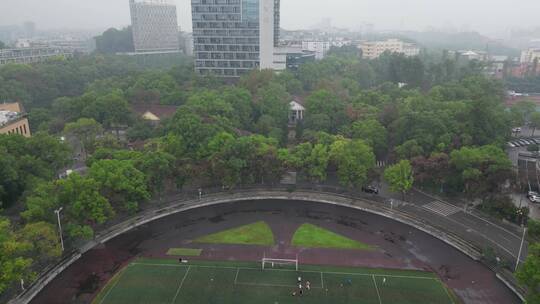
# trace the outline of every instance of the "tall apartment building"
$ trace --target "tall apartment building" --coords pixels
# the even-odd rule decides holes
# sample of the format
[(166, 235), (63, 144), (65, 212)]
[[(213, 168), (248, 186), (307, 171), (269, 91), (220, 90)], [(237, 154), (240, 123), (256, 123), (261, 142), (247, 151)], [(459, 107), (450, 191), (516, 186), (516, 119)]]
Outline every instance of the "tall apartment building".
[(273, 63), (274, 49), (279, 39), (279, 27), (280, 19), (279, 12), (280, 0), (192, 0), (193, 39), (194, 43), (195, 69), (199, 74), (212, 74), (225, 77), (238, 77), (252, 69), (259, 68), (272, 68)]
[(176, 6), (170, 3), (166, 0), (130, 0), (130, 10), (131, 14), (133, 38), (135, 51), (139, 53), (150, 52), (179, 52), (179, 39), (178, 24)]
[(362, 49), (362, 53), (364, 58), (373, 59), (377, 58), (385, 52), (388, 51), (392, 53), (398, 53), (403, 54), (406, 56), (415, 56), (420, 54), (420, 50), (415, 44), (407, 43), (397, 39), (389, 39), (384, 41), (371, 41), (362, 43), (359, 47)]

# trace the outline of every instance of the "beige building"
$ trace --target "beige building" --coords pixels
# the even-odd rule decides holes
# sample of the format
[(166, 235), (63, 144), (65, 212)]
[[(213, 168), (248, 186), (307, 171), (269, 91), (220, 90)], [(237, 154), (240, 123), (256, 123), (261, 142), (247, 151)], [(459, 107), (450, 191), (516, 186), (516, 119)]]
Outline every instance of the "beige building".
[(390, 39), (383, 41), (371, 41), (363, 42), (359, 47), (362, 51), (363, 57), (369, 59), (373, 59), (377, 58), (385, 52), (388, 51), (392, 53), (396, 53), (403, 54), (406, 56), (416, 56), (420, 54), (420, 49), (416, 45), (411, 43), (407, 43), (397, 39)]
[(536, 61), (540, 61), (540, 49), (538, 48), (530, 48), (530, 49), (522, 51), (520, 61), (523, 64), (531, 64), (535, 62)]
[(0, 134), (18, 134), (27, 137), (31, 136), (27, 115), (22, 107), (19, 103), (4, 103), (0, 105)]

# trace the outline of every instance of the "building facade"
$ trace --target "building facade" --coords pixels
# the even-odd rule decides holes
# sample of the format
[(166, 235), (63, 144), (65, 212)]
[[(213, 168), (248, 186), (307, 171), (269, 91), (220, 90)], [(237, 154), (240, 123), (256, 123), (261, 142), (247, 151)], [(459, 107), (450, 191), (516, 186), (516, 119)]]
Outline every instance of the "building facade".
[(26, 113), (24, 111), (19, 103), (0, 103), (0, 134), (16, 134), (21, 135), (27, 137), (31, 137), (30, 129)]
[(43, 62), (53, 58), (72, 58), (74, 55), (74, 51), (69, 49), (48, 47), (27, 47), (29, 48), (6, 49), (0, 50), (0, 65), (4, 65), (10, 63), (28, 64), (35, 63)]
[(274, 48), (273, 60), (273, 64), (272, 69), (276, 71), (280, 71), (289, 70), (293, 72), (297, 72), (300, 66), (309, 62), (314, 62), (316, 56), (315, 52), (302, 50), (302, 46), (282, 46)]
[(177, 15), (176, 6), (167, 2), (166, 0), (130, 0), (130, 8), (132, 24), (133, 39), (135, 52), (139, 53), (150, 52), (179, 52), (179, 36)]
[(195, 69), (199, 74), (211, 74), (224, 77), (238, 77), (252, 69), (265, 68), (270, 68), (273, 63), (273, 49), (279, 39), (279, 10), (280, 0), (192, 0), (193, 39), (194, 43)]
[(540, 48), (530, 48), (530, 49), (522, 51), (520, 61), (523, 64), (533, 64), (536, 60), (536, 62), (540, 61)]
[(364, 58), (373, 59), (377, 58), (385, 52), (403, 54), (408, 57), (412, 56), (416, 56), (420, 54), (420, 49), (415, 45), (411, 43), (407, 43), (397, 39), (390, 39), (383, 41), (372, 41), (364, 42), (358, 47), (362, 50), (362, 54)]
[(328, 51), (329, 51), (331, 47), (331, 43), (328, 41), (302, 41), (302, 49), (308, 51), (315, 52), (315, 57), (318, 61), (319, 60), (323, 59)]

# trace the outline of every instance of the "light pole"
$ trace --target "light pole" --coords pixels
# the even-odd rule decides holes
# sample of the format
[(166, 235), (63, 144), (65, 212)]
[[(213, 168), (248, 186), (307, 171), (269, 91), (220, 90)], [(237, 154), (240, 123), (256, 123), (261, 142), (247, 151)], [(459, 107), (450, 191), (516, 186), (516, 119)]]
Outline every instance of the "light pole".
[(517, 271), (519, 265), (523, 247), (524, 243), (524, 240), (526, 235), (527, 227), (524, 226), (523, 219), (523, 212), (521, 208), (516, 212), (522, 217), (522, 219), (523, 233), (520, 246), (519, 251), (517, 258), (515, 267), (515, 271)]
[(64, 250), (64, 245), (62, 233), (62, 230), (60, 218), (60, 213), (63, 209), (63, 207), (59, 207), (61, 208), (54, 210), (57, 216), (58, 226), (60, 239), (61, 241), (61, 246), (63, 252)]

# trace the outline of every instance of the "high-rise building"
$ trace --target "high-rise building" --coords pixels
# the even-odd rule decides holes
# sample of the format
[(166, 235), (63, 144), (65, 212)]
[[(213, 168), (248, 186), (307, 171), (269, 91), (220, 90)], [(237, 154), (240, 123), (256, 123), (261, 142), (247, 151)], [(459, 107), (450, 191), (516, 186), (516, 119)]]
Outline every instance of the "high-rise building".
[(213, 74), (226, 77), (237, 77), (255, 68), (272, 68), (274, 48), (278, 43), (280, 18), (279, 13), (280, 0), (192, 0), (192, 11), (195, 66), (196, 71), (201, 74)]
[(135, 51), (139, 53), (148, 52), (179, 52), (179, 39), (178, 24), (176, 6), (170, 3), (166, 0), (130, 0), (130, 8), (132, 23), (133, 40)]

